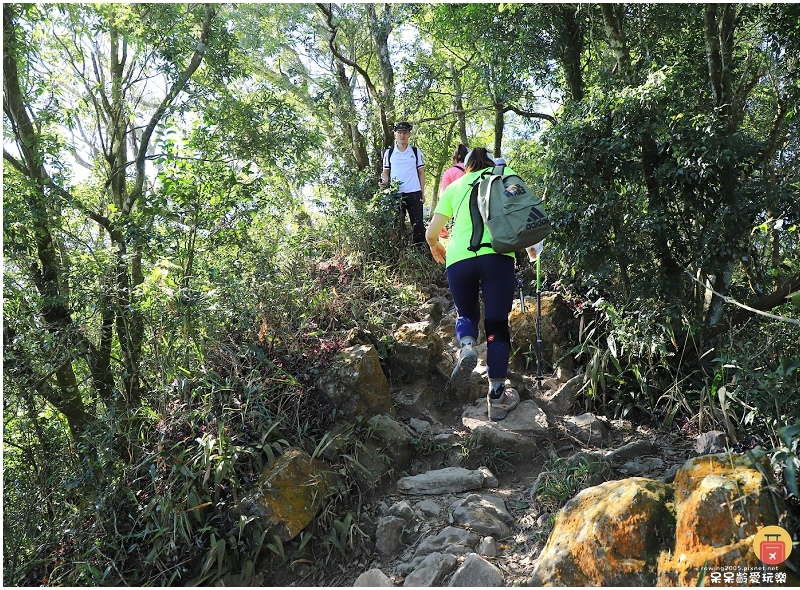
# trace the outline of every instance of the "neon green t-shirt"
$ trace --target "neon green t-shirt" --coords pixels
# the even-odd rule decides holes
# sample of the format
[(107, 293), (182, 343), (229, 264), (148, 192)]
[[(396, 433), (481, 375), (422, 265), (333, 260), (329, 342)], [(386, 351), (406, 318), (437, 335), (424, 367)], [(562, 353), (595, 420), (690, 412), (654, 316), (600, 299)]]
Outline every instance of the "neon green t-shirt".
[[(467, 173), (460, 178), (452, 182), (441, 195), (434, 212), (445, 216), (449, 218), (455, 216), (449, 238), (446, 244), (446, 267), (465, 259), (486, 254), (498, 254), (491, 247), (484, 247), (475, 252), (468, 251), (472, 234), (472, 225), (469, 208), (469, 199), (471, 191), (471, 183), (477, 179), (484, 170), (492, 171), (493, 167), (487, 167), (486, 169)], [(488, 229), (484, 228), (484, 232), (481, 243), (487, 243), (491, 241), (489, 236)], [(506, 166), (503, 174), (513, 174), (514, 172), (511, 168)], [(505, 254), (514, 258), (514, 253)]]

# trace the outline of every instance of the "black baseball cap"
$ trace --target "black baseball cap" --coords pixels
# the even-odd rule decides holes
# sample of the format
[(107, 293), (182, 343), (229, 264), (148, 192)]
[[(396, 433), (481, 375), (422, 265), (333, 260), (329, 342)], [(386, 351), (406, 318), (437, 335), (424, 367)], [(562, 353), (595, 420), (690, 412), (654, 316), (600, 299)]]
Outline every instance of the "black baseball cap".
[(413, 128), (412, 124), (406, 121), (401, 121), (396, 124), (394, 128), (394, 131), (404, 130), (411, 131)]

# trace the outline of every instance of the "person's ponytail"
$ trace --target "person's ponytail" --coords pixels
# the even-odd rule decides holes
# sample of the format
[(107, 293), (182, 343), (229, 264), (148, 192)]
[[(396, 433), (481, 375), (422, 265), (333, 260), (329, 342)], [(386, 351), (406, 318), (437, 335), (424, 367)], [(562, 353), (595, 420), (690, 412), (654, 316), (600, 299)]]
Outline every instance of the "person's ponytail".
[(467, 155), (465, 159), (465, 172), (472, 172), (489, 167), (494, 167), (494, 160), (489, 156), (486, 148), (482, 147), (475, 147)]

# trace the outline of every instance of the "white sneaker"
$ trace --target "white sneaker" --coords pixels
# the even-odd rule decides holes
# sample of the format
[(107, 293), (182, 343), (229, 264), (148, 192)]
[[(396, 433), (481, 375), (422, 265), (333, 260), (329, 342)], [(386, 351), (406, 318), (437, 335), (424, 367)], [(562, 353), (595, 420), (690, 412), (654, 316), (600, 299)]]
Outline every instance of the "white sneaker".
[(487, 393), (487, 410), (489, 419), (493, 421), (499, 421), (504, 419), (510, 411), (514, 409), (519, 405), (520, 399), (519, 393), (514, 388), (506, 388), (500, 398), (492, 398)]
[(459, 358), (455, 365), (450, 379), (452, 384), (458, 387), (464, 387), (469, 381), (469, 377), (477, 365), (478, 357), (474, 345), (469, 344), (462, 347), (459, 352)]

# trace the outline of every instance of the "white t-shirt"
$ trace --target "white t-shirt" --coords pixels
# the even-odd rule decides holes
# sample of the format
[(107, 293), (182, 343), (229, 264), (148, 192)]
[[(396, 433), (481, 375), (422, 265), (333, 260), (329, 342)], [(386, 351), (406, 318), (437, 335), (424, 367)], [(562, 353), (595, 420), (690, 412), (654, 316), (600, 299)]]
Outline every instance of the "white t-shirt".
[(391, 168), (391, 176), (390, 180), (396, 180), (400, 182), (400, 193), (409, 193), (421, 190), (418, 173), (418, 169), (424, 167), (422, 149), (417, 148), (417, 157), (409, 144), (404, 152), (395, 145), (391, 155), (391, 166), (389, 166), (388, 156), (389, 150), (384, 151), (383, 166), (384, 169)]

